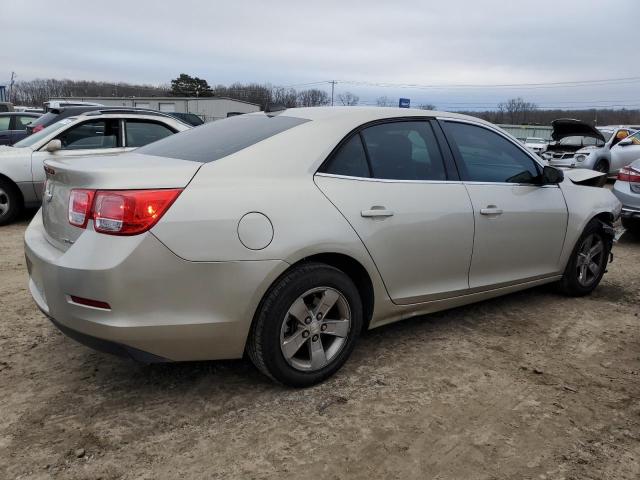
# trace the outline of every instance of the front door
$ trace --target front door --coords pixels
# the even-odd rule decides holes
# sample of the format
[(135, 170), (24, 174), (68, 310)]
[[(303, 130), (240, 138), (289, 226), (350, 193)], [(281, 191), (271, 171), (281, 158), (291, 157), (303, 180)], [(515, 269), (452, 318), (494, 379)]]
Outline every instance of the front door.
[(483, 289), (530, 280), (559, 273), (561, 269), (559, 262), (566, 231), (568, 213), (562, 192), (557, 185), (539, 185), (541, 167), (522, 148), (502, 134), (483, 126), (463, 122), (445, 121), (443, 125), (455, 155), (461, 175), (473, 204), (475, 227), (473, 254), (469, 274), (470, 288)]
[(392, 300), (399, 304), (417, 303), (458, 294), (468, 289), (468, 272), (473, 242), (473, 214), (470, 200), (463, 184), (457, 179), (452, 181), (445, 168), (443, 157), (430, 122), (413, 120), (383, 123), (370, 126), (352, 135), (326, 163), (315, 178), (316, 184), (347, 219), (361, 239), (374, 260)]

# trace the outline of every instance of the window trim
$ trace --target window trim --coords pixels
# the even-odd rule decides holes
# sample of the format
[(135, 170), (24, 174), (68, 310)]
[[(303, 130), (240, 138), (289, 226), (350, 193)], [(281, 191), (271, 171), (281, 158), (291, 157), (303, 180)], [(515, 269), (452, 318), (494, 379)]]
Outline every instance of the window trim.
[[(459, 172), (463, 171), (461, 165), (464, 161), (459, 156), (459, 151), (451, 145), (457, 146), (455, 140), (448, 135), (445, 128), (442, 124), (446, 122), (451, 123), (458, 123), (470, 125), (485, 129), (500, 136), (510, 143), (532, 160), (541, 176), (544, 166), (534, 154), (522, 146), (520, 142), (514, 141), (504, 132), (499, 129), (492, 126), (466, 119), (462, 119), (447, 117), (438, 117), (437, 120), (447, 140)], [(466, 184), (487, 185), (525, 186), (546, 187), (550, 187), (559, 188), (559, 185), (546, 185), (538, 183), (523, 183), (501, 182), (496, 182), (469, 180), (463, 180), (460, 174), (461, 181)]]
[[(460, 183), (460, 178), (454, 160), (453, 156), (448, 145), (443, 145), (442, 141), (446, 139), (443, 132), (439, 132), (440, 126), (434, 116), (408, 116), (406, 117), (395, 117), (379, 119), (367, 122), (357, 126), (346, 134), (331, 151), (320, 165), (314, 174), (327, 177), (349, 179), (355, 179), (363, 181), (374, 181), (386, 183)], [(323, 171), (334, 157), (341, 149), (353, 136), (358, 135), (363, 147), (370, 175), (374, 174), (371, 164), (368, 149), (363, 137), (362, 131), (370, 127), (379, 125), (400, 122), (424, 122), (429, 124), (434, 134), (436, 145), (441, 154), (446, 180), (409, 180), (376, 178), (372, 176), (368, 177), (358, 177), (335, 174)]]
[(131, 117), (126, 117), (124, 118), (120, 118), (121, 132), (122, 142), (122, 148), (141, 148), (139, 147), (128, 147), (126, 139), (126, 125), (127, 121), (131, 120), (141, 122), (158, 124), (165, 127), (171, 131), (173, 135), (179, 132), (174, 128), (168, 124), (163, 122), (156, 119), (139, 118)]

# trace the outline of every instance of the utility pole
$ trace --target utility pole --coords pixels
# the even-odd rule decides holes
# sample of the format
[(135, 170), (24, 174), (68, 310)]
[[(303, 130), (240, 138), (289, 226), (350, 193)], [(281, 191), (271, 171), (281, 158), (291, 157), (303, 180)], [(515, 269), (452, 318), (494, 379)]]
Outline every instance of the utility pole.
[(14, 81), (15, 76), (15, 72), (12, 72), (11, 74), (11, 78), (9, 88), (9, 102), (12, 102), (13, 98), (13, 86), (15, 82)]
[(331, 106), (334, 106), (334, 91), (336, 82), (337, 81), (334, 80), (330, 81), (331, 85)]

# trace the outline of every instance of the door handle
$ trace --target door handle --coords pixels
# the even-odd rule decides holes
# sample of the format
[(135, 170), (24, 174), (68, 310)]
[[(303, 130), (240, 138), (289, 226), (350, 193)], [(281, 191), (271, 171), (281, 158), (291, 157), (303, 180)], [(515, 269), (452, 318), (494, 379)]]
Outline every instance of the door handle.
[(490, 205), (485, 208), (480, 209), (480, 214), (485, 215), (499, 215), (503, 213), (502, 209), (498, 208), (494, 205)]
[(384, 207), (380, 206), (374, 206), (367, 210), (361, 210), (361, 217), (389, 217), (394, 215), (394, 211), (388, 210)]

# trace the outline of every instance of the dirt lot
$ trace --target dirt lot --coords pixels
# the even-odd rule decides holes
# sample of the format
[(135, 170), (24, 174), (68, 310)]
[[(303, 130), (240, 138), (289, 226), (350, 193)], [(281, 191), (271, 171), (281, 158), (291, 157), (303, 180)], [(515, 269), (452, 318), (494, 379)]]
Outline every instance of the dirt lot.
[(560, 479), (639, 479), (640, 469), (640, 243), (624, 236), (614, 249), (616, 260), (594, 295), (583, 299), (568, 299), (542, 288), (371, 331), (363, 337), (350, 361), (336, 377), (312, 389), (294, 390), (271, 384), (246, 361), (144, 366), (93, 352), (61, 335), (37, 310), (28, 295), (22, 243), (27, 220), (0, 230), (0, 478), (122, 479), (315, 478)]

